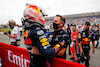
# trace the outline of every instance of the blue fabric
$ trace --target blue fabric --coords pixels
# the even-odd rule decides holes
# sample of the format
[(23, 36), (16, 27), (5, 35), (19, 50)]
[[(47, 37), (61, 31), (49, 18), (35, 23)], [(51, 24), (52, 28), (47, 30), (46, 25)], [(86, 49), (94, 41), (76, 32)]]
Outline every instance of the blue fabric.
[[(45, 44), (43, 45), (44, 42), (41, 42), (42, 39), (47, 39), (46, 35), (43, 29), (40, 28), (38, 27), (35, 28), (35, 29), (27, 29), (27, 30), (26, 29), (24, 34), (24, 40), (25, 40), (24, 42), (26, 43), (26, 45), (32, 45), (32, 46), (36, 46), (39, 50), (41, 54), (47, 59), (51, 59), (52, 60), (55, 57), (55, 49), (51, 48), (51, 45), (49, 43), (48, 44)], [(28, 39), (32, 40), (28, 43), (29, 40), (27, 40)], [(27, 40), (27, 42), (25, 42)], [(30, 42), (32, 42), (31, 44)], [(27, 35), (27, 34), (29, 34)], [(47, 40), (48, 41), (48, 40)]]
[[(58, 30), (60, 31), (50, 32), (47, 36), (47, 37), (49, 41), (51, 46), (53, 47), (57, 44), (63, 43), (65, 45), (62, 45), (62, 47), (67, 48), (68, 42), (68, 41), (70, 38), (69, 39), (69, 34), (67, 33), (63, 30)], [(63, 56), (61, 57), (59, 58), (63, 58)], [(59, 49), (58, 52), (60, 51)], [(65, 57), (66, 56), (64, 56), (64, 57)]]
[(1, 58), (0, 61), (0, 67), (2, 67), (1, 64)]

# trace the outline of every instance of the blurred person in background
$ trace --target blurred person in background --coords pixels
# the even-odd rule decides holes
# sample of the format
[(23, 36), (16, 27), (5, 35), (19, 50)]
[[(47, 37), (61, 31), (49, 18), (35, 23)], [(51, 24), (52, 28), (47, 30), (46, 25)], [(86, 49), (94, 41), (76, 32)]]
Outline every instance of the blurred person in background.
[(21, 37), (23, 33), (22, 30), (23, 30), (22, 26), (19, 26), (20, 34)]
[(72, 24), (72, 28), (71, 39), (71, 43), (70, 47), (71, 53), (71, 58), (69, 58), (73, 60), (72, 61), (76, 62), (77, 60), (76, 51), (77, 53), (78, 47), (78, 41), (77, 40), (79, 31), (77, 30), (79, 29), (77, 29), (75, 24)]
[(79, 24), (78, 27), (79, 32), (82, 32), (83, 30), (83, 28), (81, 24)]
[(20, 37), (20, 33), (18, 27), (17, 25), (16, 27), (16, 22), (13, 20), (9, 20), (8, 23), (9, 21), (9, 25), (12, 30), (10, 35), (7, 31), (7, 34), (10, 38), (11, 45), (17, 46), (21, 45), (19, 43), (19, 41), (17, 41)]
[(70, 25), (72, 24), (68, 24), (67, 27), (69, 27), (65, 29), (65, 32), (68, 33), (69, 37), (69, 42), (68, 40), (69, 44), (68, 42), (69, 48), (69, 55), (71, 55), (70, 47), (71, 41), (71, 32)]
[[(84, 61), (85, 61), (85, 65), (88, 67), (89, 67), (90, 53), (89, 55), (90, 51), (90, 40), (91, 38), (93, 43), (94, 41), (94, 35), (92, 34), (91, 36), (91, 31), (89, 30), (90, 26), (90, 23), (88, 22), (86, 22), (84, 28), (84, 30), (80, 33), (78, 35), (78, 40), (81, 54), (83, 55), (83, 53), (86, 57)], [(94, 47), (94, 43), (93, 45), (93, 54), (95, 49)]]
[[(90, 31), (91, 35), (93, 38), (91, 39), (93, 47), (95, 47), (96, 34), (97, 28), (95, 23), (94, 23), (89, 31)], [(94, 53), (94, 52), (93, 51), (93, 53)]]
[(50, 28), (50, 24), (49, 24), (45, 25), (46, 32), (47, 30), (48, 32)]
[(100, 23), (99, 25), (99, 48), (100, 46)]
[(84, 29), (84, 25), (83, 22), (81, 28)]
[(17, 45), (21, 46), (20, 45), (20, 41), (21, 41), (20, 37), (21, 37), (20, 27), (17, 23), (16, 26), (18, 26), (18, 36), (20, 36), (16, 39)]
[(98, 47), (99, 41), (99, 23), (97, 26), (96, 36), (97, 44), (96, 43), (95, 47)]

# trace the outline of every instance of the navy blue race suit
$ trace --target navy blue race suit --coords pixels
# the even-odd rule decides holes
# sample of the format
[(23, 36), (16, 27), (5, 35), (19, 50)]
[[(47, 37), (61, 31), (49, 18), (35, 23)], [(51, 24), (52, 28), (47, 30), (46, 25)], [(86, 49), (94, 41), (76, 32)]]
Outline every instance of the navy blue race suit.
[(37, 26), (36, 26), (32, 28), (29, 28), (25, 29), (24, 36), (24, 41), (26, 45), (26, 46), (30, 53), (30, 57), (31, 61), (30, 63), (30, 67), (45, 67), (46, 59), (51, 60), (53, 60), (55, 56), (60, 50), (62, 45), (59, 43), (55, 44), (59, 47), (54, 48), (50, 47), (52, 46), (50, 45), (48, 40), (43, 29), (41, 27)]
[(89, 30), (87, 31), (88, 30), (83, 30), (82, 33), (79, 33), (78, 38), (78, 42), (80, 43), (81, 41), (82, 48), (85, 55), (87, 59), (85, 61), (85, 65), (88, 66), (89, 66), (89, 57), (90, 45), (90, 40), (91, 38), (93, 42), (94, 40), (94, 36)]
[[(61, 30), (57, 31), (51, 32), (47, 35), (51, 46), (54, 47), (56, 45), (54, 44), (60, 43), (64, 44), (62, 46), (63, 48), (67, 48), (69, 36), (64, 30)], [(66, 59), (66, 50), (64, 54), (65, 55), (60, 56), (56, 56), (56, 57), (64, 59)]]

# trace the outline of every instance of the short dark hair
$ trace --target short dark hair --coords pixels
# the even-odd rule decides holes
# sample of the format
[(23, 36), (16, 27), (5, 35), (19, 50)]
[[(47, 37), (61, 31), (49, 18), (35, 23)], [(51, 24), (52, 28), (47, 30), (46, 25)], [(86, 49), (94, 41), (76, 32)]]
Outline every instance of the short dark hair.
[(57, 16), (61, 18), (61, 19), (65, 24), (65, 17), (64, 17), (60, 15), (56, 15), (57, 18)]
[(89, 26), (90, 24), (90, 22), (86, 22), (85, 25)]
[(67, 24), (68, 27), (71, 25)]

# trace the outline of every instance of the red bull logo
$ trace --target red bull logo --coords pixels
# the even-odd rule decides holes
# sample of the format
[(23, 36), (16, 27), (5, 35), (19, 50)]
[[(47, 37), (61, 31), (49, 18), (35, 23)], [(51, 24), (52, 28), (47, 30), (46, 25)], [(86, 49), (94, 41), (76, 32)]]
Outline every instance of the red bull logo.
[(29, 6), (27, 9), (31, 8), (35, 10), (37, 11), (35, 12), (41, 13), (42, 11), (40, 8), (35, 5), (33, 6)]
[(61, 45), (57, 44), (54, 46), (55, 50), (57, 50), (57, 48), (61, 47), (59, 46)]
[(86, 38), (83, 38), (82, 40), (82, 44), (90, 44), (90, 39)]
[[(36, 5), (30, 6), (30, 5), (26, 8), (30, 10), (28, 11), (35, 16), (34, 19), (31, 20), (40, 20), (44, 25), (46, 22), (47, 21), (43, 18), (42, 14), (42, 10), (38, 7)], [(29, 9), (30, 8), (32, 9)]]
[(60, 45), (58, 44), (57, 44), (53, 47), (55, 48), (55, 52), (56, 52), (60, 49)]
[(86, 38), (83, 38), (83, 41), (90, 42), (90, 39)]
[(26, 42), (24, 43), (29, 45), (33, 43), (32, 42), (30, 38), (25, 38), (24, 42)]
[(31, 31), (26, 30), (24, 34), (25, 37), (28, 37), (28, 33)]

